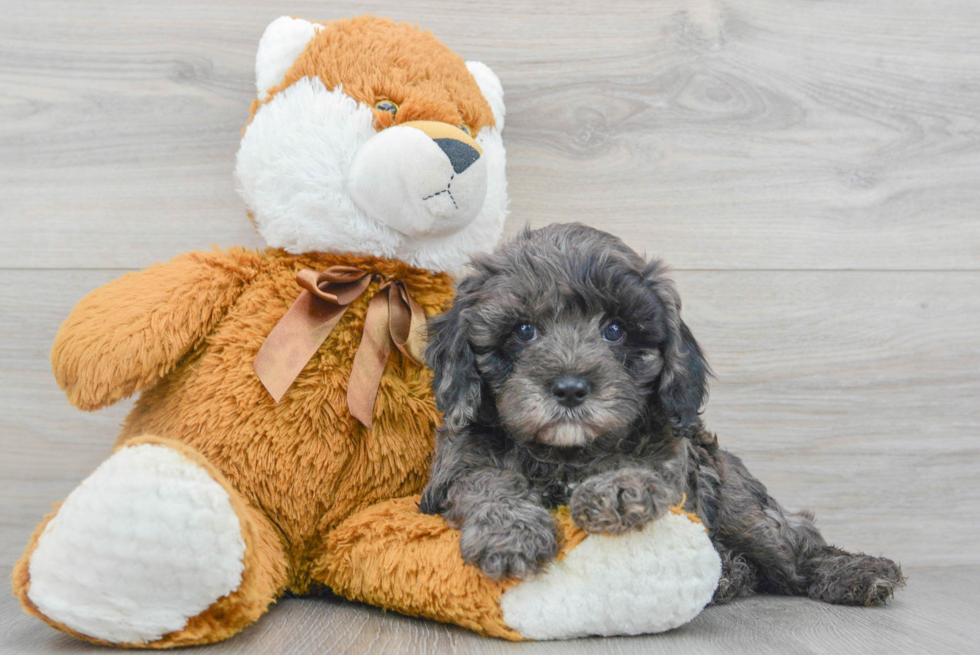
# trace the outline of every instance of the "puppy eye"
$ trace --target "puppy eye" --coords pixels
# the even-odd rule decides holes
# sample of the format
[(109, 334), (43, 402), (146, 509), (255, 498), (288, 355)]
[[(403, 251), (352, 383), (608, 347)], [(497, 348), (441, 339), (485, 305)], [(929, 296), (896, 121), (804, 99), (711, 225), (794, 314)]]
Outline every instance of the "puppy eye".
[(458, 128), (469, 136), (472, 137), (472, 133), (469, 127), (465, 125), (459, 125)]
[(537, 331), (534, 325), (530, 323), (522, 323), (515, 327), (514, 332), (515, 335), (518, 340), (524, 342), (529, 342), (534, 340), (537, 335)]
[(395, 103), (389, 100), (383, 100), (376, 103), (375, 108), (380, 111), (390, 113), (393, 118), (397, 113), (399, 106)]
[(619, 323), (615, 322), (612, 322), (603, 329), (602, 334), (604, 340), (611, 343), (618, 343), (624, 338), (626, 333)]

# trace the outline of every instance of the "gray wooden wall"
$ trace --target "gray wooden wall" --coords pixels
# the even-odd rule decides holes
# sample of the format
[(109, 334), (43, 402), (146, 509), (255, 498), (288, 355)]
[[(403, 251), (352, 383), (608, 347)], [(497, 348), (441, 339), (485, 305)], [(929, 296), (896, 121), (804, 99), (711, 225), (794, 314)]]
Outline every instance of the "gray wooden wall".
[(82, 295), (130, 270), (213, 244), (261, 246), (233, 189), (234, 158), (252, 94), (253, 51), (266, 23), (283, 13), (324, 20), (372, 12), (421, 23), (464, 57), (491, 64), (506, 88), (511, 216), (507, 232), (557, 221), (582, 221), (621, 235), (638, 249), (672, 263), (685, 305), (684, 313), (717, 371), (706, 417), (725, 445), (738, 452), (786, 506), (813, 508), (830, 541), (891, 556), (908, 566), (980, 565), (980, 222), (980, 4), (973, 0), (926, 2), (707, 0), (528, 2), (263, 2), (4, 0), (0, 4), (0, 468), (0, 567), (7, 572), (42, 515), (106, 457), (128, 404), (90, 415), (71, 408), (52, 380), (47, 355), (56, 329)]

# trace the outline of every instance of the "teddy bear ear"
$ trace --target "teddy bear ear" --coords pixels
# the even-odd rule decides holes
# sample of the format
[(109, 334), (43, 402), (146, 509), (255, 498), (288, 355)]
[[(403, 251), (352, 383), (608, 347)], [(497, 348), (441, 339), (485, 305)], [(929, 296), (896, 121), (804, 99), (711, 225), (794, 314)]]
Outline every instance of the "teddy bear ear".
[(268, 90), (282, 83), (286, 74), (314, 36), (324, 26), (301, 19), (282, 16), (269, 24), (260, 40), (256, 60), (256, 86), (259, 99), (265, 101), (268, 97)]
[(502, 130), (504, 126), (505, 108), (503, 97), (503, 89), (500, 81), (496, 74), (484, 63), (477, 61), (467, 61), (466, 66), (475, 79), (492, 110), (497, 130)]

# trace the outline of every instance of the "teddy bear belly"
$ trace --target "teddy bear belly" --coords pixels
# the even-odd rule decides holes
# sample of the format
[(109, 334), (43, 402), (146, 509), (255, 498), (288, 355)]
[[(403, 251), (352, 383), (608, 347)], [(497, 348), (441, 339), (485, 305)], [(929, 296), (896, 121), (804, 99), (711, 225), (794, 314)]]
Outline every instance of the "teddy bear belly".
[(373, 429), (368, 431), (348, 414), (346, 403), (346, 375), (350, 362), (325, 362), (318, 354), (279, 403), (275, 404), (256, 378), (246, 351), (258, 350), (255, 344), (242, 344), (236, 348), (206, 348), (187, 359), (155, 387), (144, 392), (127, 419), (116, 445), (146, 433), (191, 445), (221, 471), (248, 502), (264, 511), (282, 532), (284, 544), (295, 560), (319, 546), (323, 535), (357, 510), (374, 502), (420, 492), (427, 481), (437, 415), (431, 393), (428, 372), (404, 360), (397, 352), (390, 359), (377, 396)]

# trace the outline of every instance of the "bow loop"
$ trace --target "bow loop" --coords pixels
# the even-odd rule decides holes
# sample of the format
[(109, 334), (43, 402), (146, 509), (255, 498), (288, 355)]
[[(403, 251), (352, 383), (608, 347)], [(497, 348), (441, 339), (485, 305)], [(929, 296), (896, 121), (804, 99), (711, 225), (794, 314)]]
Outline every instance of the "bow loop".
[(426, 319), (423, 309), (410, 293), (403, 281), (384, 278), (377, 273), (363, 271), (354, 267), (337, 265), (320, 272), (307, 269), (298, 272), (296, 280), (303, 291), (265, 340), (256, 357), (254, 368), (260, 380), (276, 402), (280, 400), (343, 316), (349, 306), (362, 295), (375, 280), (379, 281), (379, 290), (368, 304), (362, 338), (354, 358), (348, 386), (348, 406), (352, 415), (368, 428), (372, 425), (373, 410), (381, 378), (393, 344), (415, 364), (421, 365), (424, 342), (422, 327)]
[(373, 280), (374, 275), (349, 266), (333, 266), (322, 272), (305, 269), (298, 273), (296, 280), (301, 287), (318, 298), (329, 303), (346, 306), (350, 304), (364, 292)]

